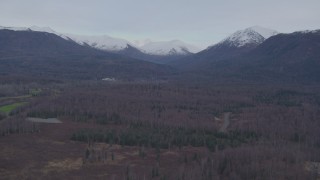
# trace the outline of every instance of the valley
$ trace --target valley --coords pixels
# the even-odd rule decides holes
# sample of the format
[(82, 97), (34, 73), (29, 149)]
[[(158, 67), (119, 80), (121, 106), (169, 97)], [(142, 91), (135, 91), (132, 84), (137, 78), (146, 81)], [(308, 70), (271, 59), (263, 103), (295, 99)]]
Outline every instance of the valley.
[[(319, 31), (298, 32), (279, 35), (276, 31), (253, 27), (238, 31), (216, 44), (196, 53), (187, 52), (183, 55), (174, 53), (170, 55), (156, 54), (146, 53), (126, 44), (125, 48), (117, 52), (99, 49), (85, 40), (77, 42), (51, 30), (42, 31), (35, 27), (31, 30), (6, 28), (0, 31), (0, 179), (124, 179), (129, 180), (152, 179), (158, 180), (235, 179), (319, 179), (320, 120), (319, 51)], [(167, 51), (180, 52), (167, 44)]]
[[(53, 84), (36, 97), (28, 100), (28, 105), (17, 109), (7, 118), (1, 121), (0, 140), (1, 176), (7, 179), (54, 179), (58, 178), (125, 179), (164, 179), (227, 178), (236, 177), (246, 179), (256, 177), (297, 178), (306, 179), (315, 177), (305, 169), (305, 162), (319, 162), (319, 121), (317, 121), (320, 111), (319, 101), (320, 93), (318, 86), (304, 86), (303, 88), (295, 86), (220, 85), (204, 86), (186, 84), (178, 86), (170, 83), (118, 83), (96, 82)], [(48, 118), (58, 118), (63, 123), (55, 124), (25, 121), (27, 117)], [(25, 84), (15, 88), (27, 89), (30, 84)], [(271, 174), (264, 174), (265, 169)], [(37, 83), (40, 89), (44, 86)], [(246, 161), (245, 172), (243, 165)]]

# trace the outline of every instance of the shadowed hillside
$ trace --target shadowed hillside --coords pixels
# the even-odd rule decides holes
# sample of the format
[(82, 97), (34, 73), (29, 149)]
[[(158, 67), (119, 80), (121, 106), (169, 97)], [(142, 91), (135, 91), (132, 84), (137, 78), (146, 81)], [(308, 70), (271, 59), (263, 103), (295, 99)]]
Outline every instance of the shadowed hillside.
[(147, 62), (97, 50), (92, 48), (79, 45), (71, 41), (66, 40), (53, 34), (42, 32), (1, 30), (0, 33), (0, 70), (3, 75), (14, 74), (40, 77), (53, 78), (82, 79), (101, 79), (108, 76), (123, 78), (156, 78), (172, 72), (172, 68)]

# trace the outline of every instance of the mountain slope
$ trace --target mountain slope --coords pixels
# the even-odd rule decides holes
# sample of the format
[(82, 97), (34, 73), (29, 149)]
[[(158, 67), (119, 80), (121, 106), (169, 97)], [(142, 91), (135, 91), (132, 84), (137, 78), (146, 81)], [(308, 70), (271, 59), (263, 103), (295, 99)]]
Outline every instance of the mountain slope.
[(297, 32), (289, 34), (279, 34), (268, 39), (262, 44), (252, 51), (238, 60), (239, 62), (232, 65), (233, 71), (240, 73), (245, 77), (249, 78), (254, 76), (264, 78), (285, 79), (295, 81), (320, 81), (320, 34), (320, 30), (315, 31)]
[(199, 73), (204, 73), (209, 77), (213, 77), (217, 79), (234, 80), (247, 80), (257, 82), (280, 82), (284, 83), (301, 82), (307, 83), (314, 82), (320, 82), (320, 30), (316, 31), (297, 32), (289, 34), (279, 34), (271, 37), (255, 48), (248, 52), (241, 55), (227, 58), (222, 61), (208, 61), (206, 65), (198, 69), (192, 69)]
[(45, 32), (29, 31), (20, 31), (4, 30), (0, 30), (0, 52), (3, 58), (4, 57), (22, 55), (34, 55), (32, 56), (39, 55), (47, 56), (62, 55), (91, 55), (89, 54), (113, 55), (109, 53), (103, 53), (92, 48), (87, 48), (79, 45), (71, 41), (66, 40), (54, 34)]
[(278, 33), (276, 31), (264, 28), (258, 26), (254, 26), (243, 30), (239, 30), (226, 38), (215, 45), (211, 46), (204, 50), (188, 58), (173, 62), (170, 64), (184, 70), (191, 70), (205, 68), (214, 61), (219, 61), (231, 58), (236, 57), (249, 52), (265, 41), (268, 38)]
[(123, 57), (119, 55), (98, 50), (90, 47), (82, 46), (72, 41), (61, 38), (61, 37), (51, 33), (32, 31), (22, 31), (0, 30), (0, 71), (2, 75), (13, 75), (11, 74), (36, 77), (64, 79), (101, 79), (106, 77), (127, 78), (156, 78), (166, 74), (172, 72), (172, 69), (165, 66), (158, 65), (151, 63), (130, 58)]

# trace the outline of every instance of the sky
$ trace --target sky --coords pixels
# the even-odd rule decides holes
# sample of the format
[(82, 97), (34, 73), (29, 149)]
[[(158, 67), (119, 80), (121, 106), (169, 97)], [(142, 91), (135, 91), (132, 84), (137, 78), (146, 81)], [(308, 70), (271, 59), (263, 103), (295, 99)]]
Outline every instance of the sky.
[(58, 32), (87, 35), (108, 35), (126, 39), (130, 41), (149, 39), (156, 41), (164, 41), (178, 39), (202, 48), (216, 43), (238, 30), (257, 25), (286, 33), (302, 30), (309, 30), (320, 29), (320, 0), (206, 0), (0, 0), (0, 26), (29, 27), (34, 25), (44, 27), (49, 27)]

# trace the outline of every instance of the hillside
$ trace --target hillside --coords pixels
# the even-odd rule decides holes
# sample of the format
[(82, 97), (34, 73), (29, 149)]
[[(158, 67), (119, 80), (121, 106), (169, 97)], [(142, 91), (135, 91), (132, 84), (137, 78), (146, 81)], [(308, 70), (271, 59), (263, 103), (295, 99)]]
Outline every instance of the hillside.
[(316, 81), (316, 82), (320, 81), (320, 74), (319, 70), (320, 66), (320, 31), (308, 31), (304, 32), (297, 32), (289, 34), (280, 34), (269, 39), (246, 55), (240, 58), (236, 64), (233, 60), (228, 60), (234, 64), (229, 67), (235, 72), (240, 73), (247, 78), (252, 78), (256, 76), (255, 78), (266, 78), (285, 79), (293, 81)]
[(207, 66), (213, 62), (216, 62), (222, 60), (231, 58), (235, 58), (252, 50), (262, 43), (267, 39), (272, 36), (278, 33), (274, 30), (269, 29), (257, 26), (253, 26), (243, 30), (239, 30), (222, 40), (218, 43), (214, 45), (210, 46), (206, 49), (186, 58), (173, 61), (168, 64), (170, 64), (185, 71), (192, 71), (198, 69), (207, 68)]
[(171, 68), (131, 58), (124, 57), (116, 54), (105, 52), (89, 47), (82, 46), (74, 42), (62, 38), (52, 33), (29, 31), (0, 30), (0, 54), (1, 58), (0, 69), (3, 75), (13, 74), (17, 75), (43, 77), (43, 78), (72, 79), (101, 79), (105, 77), (131, 78), (157, 78), (168, 73), (173, 72)]
[(284, 82), (288, 83), (301, 82), (307, 83), (320, 81), (320, 74), (318, 70), (320, 67), (320, 36), (319, 29), (315, 31), (310, 31), (296, 32), (288, 34), (281, 34), (275, 35), (267, 39), (260, 43), (250, 43), (240, 46), (230, 43), (229, 38), (207, 49), (188, 58), (173, 62), (171, 65), (177, 67), (185, 74), (191, 74), (204, 77), (205, 79), (218, 80), (229, 80), (233, 81), (246, 80), (253, 82)]

